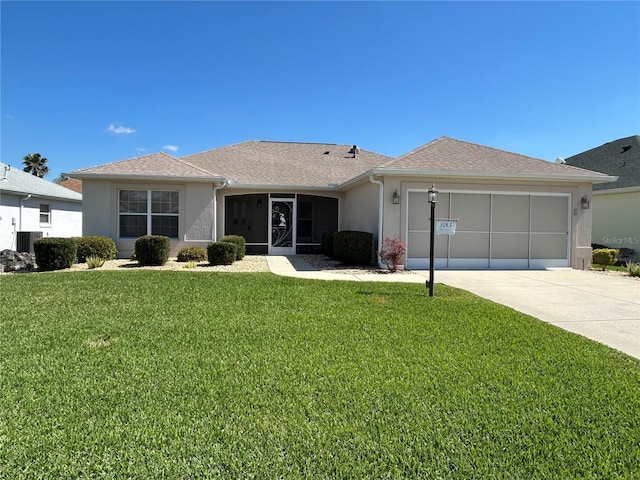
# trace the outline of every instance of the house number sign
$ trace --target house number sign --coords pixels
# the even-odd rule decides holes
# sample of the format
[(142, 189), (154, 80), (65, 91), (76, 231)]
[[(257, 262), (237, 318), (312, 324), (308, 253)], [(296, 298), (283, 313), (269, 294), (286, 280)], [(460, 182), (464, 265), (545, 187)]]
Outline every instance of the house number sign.
[(436, 219), (435, 224), (435, 234), (444, 235), (454, 235), (455, 233), (458, 220), (456, 219)]

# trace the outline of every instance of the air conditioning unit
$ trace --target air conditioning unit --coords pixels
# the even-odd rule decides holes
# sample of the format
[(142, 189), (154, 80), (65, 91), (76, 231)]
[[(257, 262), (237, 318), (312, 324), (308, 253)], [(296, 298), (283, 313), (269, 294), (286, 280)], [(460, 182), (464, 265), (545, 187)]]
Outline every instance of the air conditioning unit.
[(17, 232), (16, 245), (16, 250), (21, 253), (34, 253), (34, 247), (33, 249), (34, 242), (37, 238), (41, 238), (44, 234), (41, 232), (30, 232), (20, 231)]

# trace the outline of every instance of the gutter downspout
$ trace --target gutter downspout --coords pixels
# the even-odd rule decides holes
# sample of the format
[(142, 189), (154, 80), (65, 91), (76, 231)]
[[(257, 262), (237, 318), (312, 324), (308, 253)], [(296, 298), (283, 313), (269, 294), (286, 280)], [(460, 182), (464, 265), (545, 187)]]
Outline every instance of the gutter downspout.
[(228, 180), (224, 179), (221, 185), (216, 187), (214, 183), (213, 194), (213, 214), (212, 237), (212, 241), (215, 242), (217, 241), (217, 192), (224, 188), (228, 185)]
[(371, 183), (379, 185), (379, 197), (378, 220), (378, 234), (377, 249), (376, 253), (377, 261), (379, 268), (384, 268), (384, 265), (382, 263), (378, 254), (381, 250), (382, 246), (383, 220), (384, 198), (384, 186), (383, 182), (375, 179), (373, 174), (369, 175), (369, 180)]

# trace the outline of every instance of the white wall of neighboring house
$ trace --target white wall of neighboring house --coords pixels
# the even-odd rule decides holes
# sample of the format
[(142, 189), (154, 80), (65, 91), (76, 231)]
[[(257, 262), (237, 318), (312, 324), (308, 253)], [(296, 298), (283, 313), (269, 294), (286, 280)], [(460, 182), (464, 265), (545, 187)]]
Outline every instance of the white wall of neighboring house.
[[(15, 250), (17, 246), (17, 232), (41, 232), (43, 237), (70, 237), (82, 235), (82, 203), (63, 201), (65, 200), (24, 195), (14, 195), (3, 192), (0, 196), (0, 250)], [(49, 214), (49, 222), (41, 222), (41, 206), (48, 206)], [(43, 207), (43, 213), (47, 208)]]

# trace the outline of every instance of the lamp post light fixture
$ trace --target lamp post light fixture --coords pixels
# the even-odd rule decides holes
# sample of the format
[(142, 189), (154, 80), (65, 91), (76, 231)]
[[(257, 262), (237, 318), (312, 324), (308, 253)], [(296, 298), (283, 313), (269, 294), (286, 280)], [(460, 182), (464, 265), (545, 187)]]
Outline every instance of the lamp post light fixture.
[(428, 283), (429, 293), (429, 297), (434, 297), (434, 283), (435, 285), (434, 277), (435, 265), (434, 252), (435, 230), (435, 209), (438, 202), (437, 198), (438, 192), (433, 183), (431, 187), (428, 191), (428, 200), (431, 206), (430, 211), (431, 218), (430, 219), (430, 256), (429, 267), (430, 273)]

